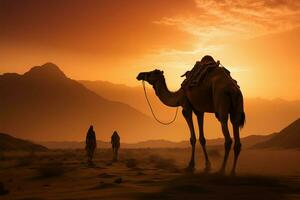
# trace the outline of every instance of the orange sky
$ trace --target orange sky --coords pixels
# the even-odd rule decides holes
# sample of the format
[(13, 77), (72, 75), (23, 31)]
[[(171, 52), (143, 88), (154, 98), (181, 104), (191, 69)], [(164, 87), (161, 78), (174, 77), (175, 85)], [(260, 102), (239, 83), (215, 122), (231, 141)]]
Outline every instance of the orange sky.
[(0, 73), (9, 72), (23, 73), (32, 66), (42, 64), (49, 61), (56, 63), (70, 77), (76, 79), (104, 80), (131, 85), (139, 84), (135, 78), (138, 72), (158, 68), (163, 69), (171, 89), (178, 88), (182, 80), (179, 76), (192, 67), (196, 60), (207, 54), (211, 54), (230, 70), (241, 86), (246, 97), (281, 98), (291, 100), (300, 99), (300, 86), (299, 82), (300, 72), (299, 60), (300, 44), (300, 2), (289, 0), (266, 0), (262, 1), (254, 0), (237, 1), (231, 0), (163, 0), (106, 0), (92, 1), (88, 0), (76, 1), (41, 1), (37, 0), (19, 1), (1, 0), (0, 5)]

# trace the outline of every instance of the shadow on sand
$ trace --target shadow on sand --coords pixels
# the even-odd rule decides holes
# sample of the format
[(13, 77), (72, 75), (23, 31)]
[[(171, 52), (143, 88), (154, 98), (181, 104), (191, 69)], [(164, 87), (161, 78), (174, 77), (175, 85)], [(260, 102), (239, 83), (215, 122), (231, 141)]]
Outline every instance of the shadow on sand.
[(143, 200), (150, 199), (210, 199), (214, 200), (223, 199), (221, 200), (228, 199), (233, 200), (238, 199), (249, 200), (264, 199), (268, 200), (270, 199), (274, 200), (285, 199), (295, 199), (300, 198), (300, 178), (298, 177), (283, 178), (279, 177), (272, 177), (249, 175), (245, 175), (233, 177), (229, 176), (222, 176), (215, 174), (193, 174), (188, 175), (184, 175), (165, 183), (162, 190), (158, 193), (146, 194), (140, 194), (138, 198)]

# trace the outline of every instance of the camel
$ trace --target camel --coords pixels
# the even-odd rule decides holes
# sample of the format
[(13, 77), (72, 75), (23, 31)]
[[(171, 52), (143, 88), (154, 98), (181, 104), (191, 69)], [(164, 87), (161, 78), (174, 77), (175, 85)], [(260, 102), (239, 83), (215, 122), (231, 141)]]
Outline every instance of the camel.
[(205, 159), (205, 166), (204, 171), (210, 171), (211, 167), (211, 164), (206, 151), (206, 141), (203, 129), (204, 113), (214, 113), (221, 125), (223, 135), (225, 139), (225, 150), (223, 162), (219, 171), (219, 173), (225, 173), (226, 165), (231, 147), (232, 141), (228, 128), (228, 116), (230, 116), (230, 120), (233, 128), (234, 144), (234, 161), (231, 173), (234, 176), (238, 159), (241, 149), (241, 145), (239, 133), (240, 129), (244, 126), (245, 118), (243, 103), (243, 97), (239, 88), (231, 78), (221, 67), (217, 67), (217, 68), (205, 75), (205, 79), (199, 85), (187, 89), (183, 87), (174, 92), (170, 91), (168, 88), (162, 71), (157, 69), (149, 72), (142, 72), (137, 75), (137, 80), (145, 81), (152, 85), (155, 93), (161, 101), (164, 104), (170, 107), (182, 106), (182, 113), (188, 125), (190, 132), (190, 143), (192, 148), (191, 157), (187, 170), (194, 171), (195, 167), (195, 151), (196, 139), (192, 116), (193, 112), (196, 115), (199, 127), (199, 141), (202, 147)]

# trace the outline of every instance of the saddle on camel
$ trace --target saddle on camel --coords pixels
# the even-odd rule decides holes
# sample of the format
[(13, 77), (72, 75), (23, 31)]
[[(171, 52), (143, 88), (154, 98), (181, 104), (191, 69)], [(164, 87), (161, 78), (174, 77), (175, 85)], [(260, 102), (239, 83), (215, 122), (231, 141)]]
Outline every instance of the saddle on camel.
[(206, 75), (210, 72), (214, 70), (219, 67), (221, 67), (221, 68), (230, 79), (234, 82), (237, 87), (240, 87), (237, 85), (237, 81), (233, 79), (230, 75), (230, 71), (225, 68), (224, 66), (220, 66), (220, 61), (215, 61), (212, 56), (206, 55), (200, 60), (202, 61), (197, 61), (192, 70), (190, 71), (185, 72), (181, 77), (186, 77), (186, 79), (182, 82), (181, 87), (185, 89), (189, 89), (189, 88), (197, 86), (204, 80)]

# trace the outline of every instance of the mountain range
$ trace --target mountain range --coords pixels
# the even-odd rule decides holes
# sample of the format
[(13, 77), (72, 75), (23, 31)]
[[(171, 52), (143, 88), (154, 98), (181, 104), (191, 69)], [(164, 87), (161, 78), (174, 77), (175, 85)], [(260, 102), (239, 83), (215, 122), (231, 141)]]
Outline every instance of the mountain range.
[(174, 127), (161, 127), (157, 124), (149, 117), (136, 109), (124, 103), (108, 100), (93, 92), (88, 89), (80, 83), (67, 77), (55, 64), (47, 63), (41, 66), (35, 66), (22, 75), (14, 73), (7, 73), (0, 76), (0, 105), (1, 109), (0, 116), (0, 131), (6, 133), (11, 133), (17, 137), (34, 140), (43, 141), (55, 140), (56, 141), (75, 140), (79, 141), (85, 138), (86, 132), (90, 125), (93, 124), (97, 133), (101, 136), (102, 139), (108, 140), (114, 130), (121, 132), (123, 141), (137, 141), (154, 138), (159, 138), (162, 133), (175, 132)]
[[(68, 78), (54, 63), (47, 63), (43, 65), (34, 67), (24, 74), (6, 73), (0, 76), (0, 105), (1, 109), (0, 116), (0, 132), (10, 133), (14, 136), (35, 141), (83, 141), (88, 128), (92, 123), (95, 128), (97, 139), (103, 141), (109, 141), (112, 131), (117, 130), (121, 136), (121, 140), (126, 143), (133, 143), (150, 140), (157, 141), (162, 139), (173, 141), (184, 141), (189, 139), (189, 132), (186, 124), (180, 113), (175, 123), (169, 126), (163, 126), (155, 122), (150, 114), (149, 109), (144, 96), (142, 87), (132, 87), (100, 81), (78, 81)], [(246, 125), (241, 133), (241, 137), (253, 134), (267, 134), (276, 132), (300, 116), (300, 101), (288, 101), (280, 99), (268, 100), (257, 98), (253, 99), (245, 98)], [(163, 105), (157, 98), (152, 89), (147, 87), (148, 95), (156, 113), (162, 120), (168, 121), (175, 112), (174, 108), (169, 108)], [(205, 120), (204, 126), (206, 138), (217, 138), (222, 137), (220, 125), (212, 114), (207, 114)]]

